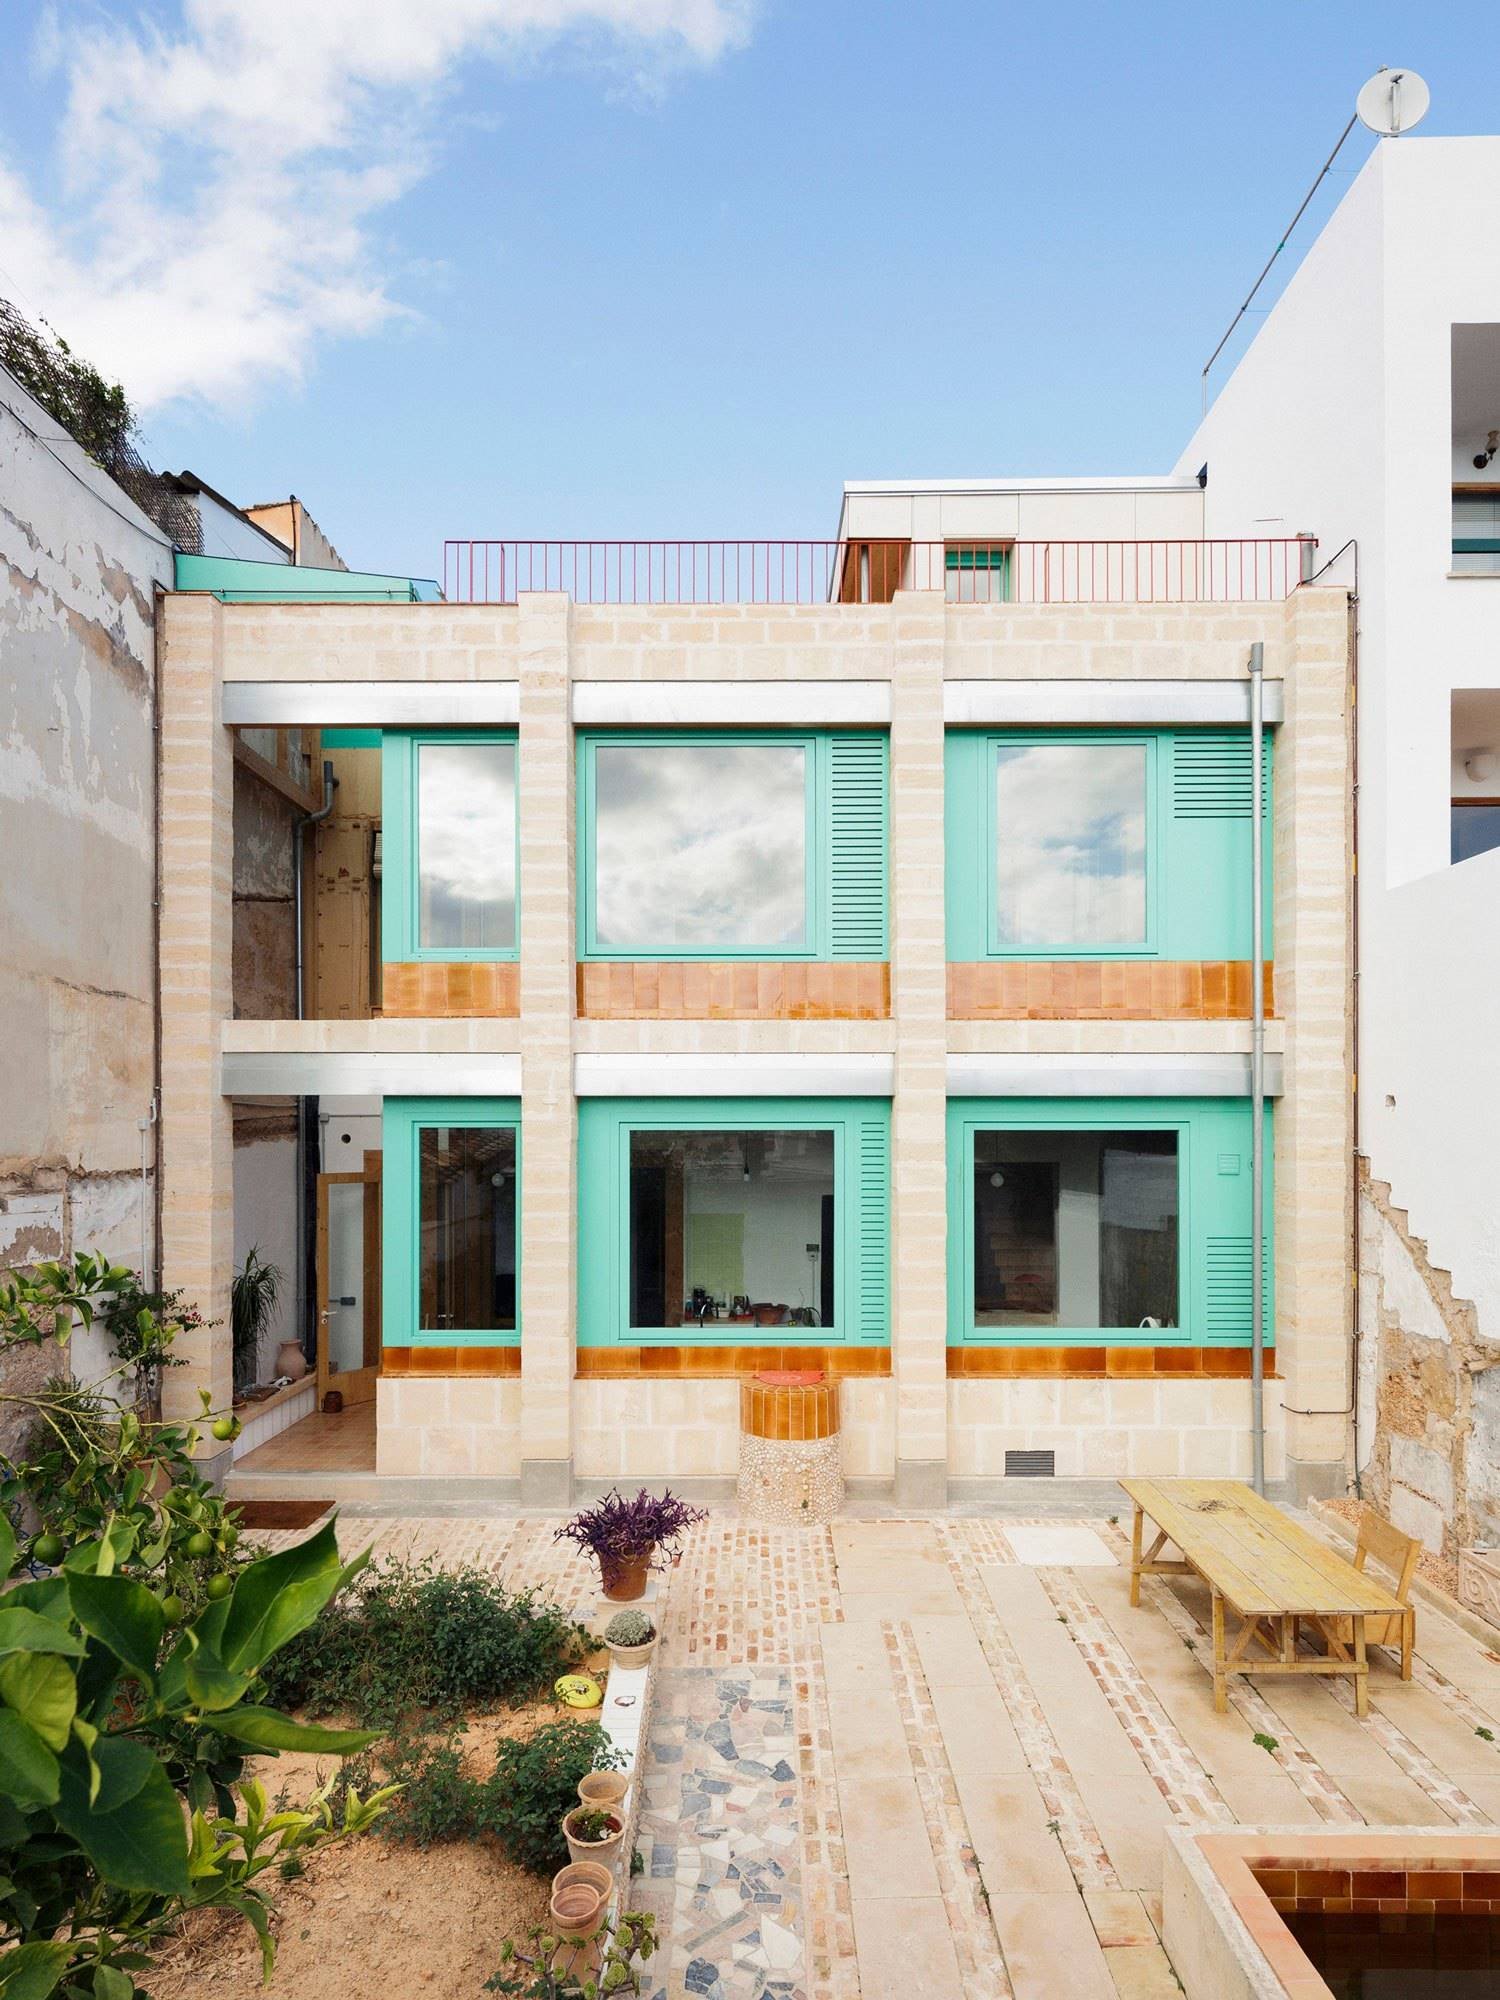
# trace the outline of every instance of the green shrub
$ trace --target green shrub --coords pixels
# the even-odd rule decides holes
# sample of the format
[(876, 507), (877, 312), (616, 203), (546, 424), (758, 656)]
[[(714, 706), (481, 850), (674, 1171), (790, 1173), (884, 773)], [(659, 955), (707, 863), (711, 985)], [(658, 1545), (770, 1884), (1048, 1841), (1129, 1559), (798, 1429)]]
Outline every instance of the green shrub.
[(529, 1592), (509, 1593), (492, 1574), (474, 1567), (443, 1572), (429, 1560), (414, 1563), (392, 1560), (372, 1568), (353, 1589), (340, 1595), (299, 1639), (276, 1656), (267, 1675), (268, 1699), (311, 1715), (352, 1714), (370, 1726), (391, 1729), (417, 1715), (450, 1720), (469, 1710), (520, 1705), (547, 1693), (557, 1677), (575, 1667), (594, 1647), (590, 1635), (555, 1606)]
[(619, 1768), (624, 1762), (599, 1724), (565, 1721), (544, 1726), (527, 1739), (502, 1739), (498, 1745), (495, 1768), (483, 1789), (479, 1817), (481, 1827), (492, 1834), (508, 1858), (538, 1875), (549, 1875), (568, 1861), (566, 1843), (559, 1826), (565, 1814), (578, 1804), (577, 1786), (590, 1770)]
[(380, 1827), (386, 1837), (425, 1848), (438, 1843), (472, 1837), (477, 1830), (482, 1786), (464, 1772), (461, 1745), (455, 1736), (433, 1746), (430, 1739), (419, 1738), (395, 1745), (385, 1761), (387, 1779), (403, 1785)]

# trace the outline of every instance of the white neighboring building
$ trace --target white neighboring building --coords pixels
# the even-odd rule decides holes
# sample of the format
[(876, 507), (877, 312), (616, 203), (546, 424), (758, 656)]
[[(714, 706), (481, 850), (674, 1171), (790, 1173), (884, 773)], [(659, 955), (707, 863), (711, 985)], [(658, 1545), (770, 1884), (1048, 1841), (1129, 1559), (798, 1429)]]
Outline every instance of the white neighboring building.
[(1500, 257), (1500, 137), (1409, 139), (1380, 142), (1229, 379), (1175, 469), (1185, 479), (1207, 466), (1203, 534), (1224, 537), (1314, 530), (1322, 565), (1352, 542), (1325, 577), (1356, 585), (1358, 714), (1358, 1145), (1372, 1181), (1362, 1207), (1358, 1460), (1366, 1491), (1433, 1547), (1500, 1535), (1500, 1067), (1500, 804), (1500, 719), (1500, 450)]

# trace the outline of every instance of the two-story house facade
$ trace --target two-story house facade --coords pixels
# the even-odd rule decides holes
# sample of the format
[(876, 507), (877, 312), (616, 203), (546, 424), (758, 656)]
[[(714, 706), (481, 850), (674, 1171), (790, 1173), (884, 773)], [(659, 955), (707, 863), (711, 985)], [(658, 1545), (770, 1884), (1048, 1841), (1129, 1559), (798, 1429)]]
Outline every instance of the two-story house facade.
[[(235, 1490), (380, 1493), (390, 1498), (564, 1500), (577, 1480), (724, 1481), (736, 1468), (739, 1379), (761, 1367), (817, 1366), (840, 1379), (847, 1476), (906, 1505), (1035, 1495), (1048, 1476), (1085, 1496), (1122, 1472), (1251, 1472), (1253, 1246), (1262, 1244), (1265, 1467), (1273, 1491), (1343, 1490), (1351, 1330), (1349, 594), (1307, 582), (1312, 550), (1294, 536), (1206, 540), (1201, 487), (1190, 479), (848, 490), (839, 538), (826, 545), (467, 545), (451, 550), (446, 599), (419, 602), (394, 579), (341, 578), (337, 598), (249, 587), (227, 566), (182, 573), (163, 620), (162, 1229), (165, 1274), (220, 1314), (254, 1190), (236, 1186), (235, 1109), (299, 1106), (302, 1316), (319, 1371), (295, 1408), (342, 1400), (281, 1432), (247, 1429)], [(236, 991), (232, 776), (238, 731), (316, 730), (332, 804), (306, 831), (306, 893), (295, 1005), (268, 1019)], [(229, 1394), (227, 1339), (209, 1330), (172, 1392)], [(1257, 872), (1263, 916), (1264, 1064), (1251, 1066)], [(1262, 665), (1262, 825), (1253, 822), (1252, 656)], [(1256, 1101), (1264, 1158), (1259, 1224), (1252, 1199)]]

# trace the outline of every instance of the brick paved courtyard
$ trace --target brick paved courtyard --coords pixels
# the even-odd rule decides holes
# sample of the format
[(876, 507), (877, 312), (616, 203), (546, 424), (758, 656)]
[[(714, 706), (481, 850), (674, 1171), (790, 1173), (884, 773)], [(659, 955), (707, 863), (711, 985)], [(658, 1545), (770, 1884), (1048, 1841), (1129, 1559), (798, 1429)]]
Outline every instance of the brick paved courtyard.
[[(633, 1902), (658, 1913), (667, 1949), (653, 1964), (652, 2000), (910, 2000), (910, 1995), (1173, 2000), (1180, 1992), (1159, 1942), (1161, 1853), (1168, 1825), (1500, 1824), (1500, 1741), (1500, 1661), (1447, 1618), (1420, 1610), (1417, 1675), (1405, 1686), (1377, 1653), (1369, 1718), (1359, 1721), (1343, 1681), (1233, 1681), (1228, 1715), (1216, 1716), (1205, 1668), (1207, 1601), (1193, 1584), (1148, 1578), (1139, 1611), (1129, 1609), (1126, 1540), (1116, 1523), (946, 1517), (838, 1521), (830, 1530), (757, 1528), (719, 1517), (695, 1532), (667, 1587)], [(532, 1516), (416, 1521), (363, 1520), (347, 1514), (342, 1542), (494, 1567), (513, 1586), (536, 1585), (571, 1607), (593, 1606), (590, 1568), (552, 1540), (553, 1522)]]

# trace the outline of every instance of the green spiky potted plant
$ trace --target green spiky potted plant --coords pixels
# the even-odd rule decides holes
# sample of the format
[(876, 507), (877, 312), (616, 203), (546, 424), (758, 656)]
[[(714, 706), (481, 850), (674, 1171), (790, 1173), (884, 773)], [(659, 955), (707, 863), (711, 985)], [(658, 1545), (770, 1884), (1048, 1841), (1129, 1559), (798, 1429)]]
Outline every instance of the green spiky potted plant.
[(275, 1320), (285, 1276), (280, 1267), (262, 1260), (257, 1246), (248, 1251), (242, 1268), (234, 1274), (231, 1286), (231, 1318), (234, 1386), (237, 1395), (257, 1381), (259, 1347), (264, 1335)]
[(612, 1615), (605, 1628), (604, 1637), (613, 1665), (624, 1668), (636, 1668), (644, 1666), (654, 1650), (659, 1635), (651, 1618), (642, 1610), (628, 1609)]

